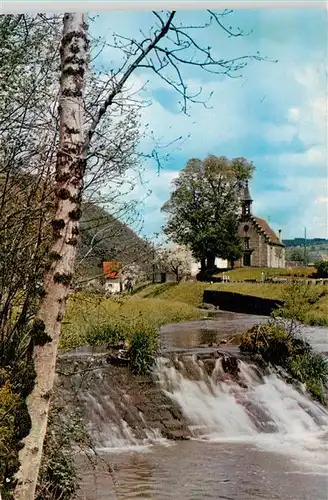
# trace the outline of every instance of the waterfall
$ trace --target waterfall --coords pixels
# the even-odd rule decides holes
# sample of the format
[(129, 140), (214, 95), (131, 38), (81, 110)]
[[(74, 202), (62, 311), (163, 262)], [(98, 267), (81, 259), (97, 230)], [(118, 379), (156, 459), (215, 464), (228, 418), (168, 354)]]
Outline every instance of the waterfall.
[(214, 360), (209, 371), (205, 363), (194, 356), (173, 359), (161, 358), (157, 359), (156, 374), (162, 391), (177, 403), (188, 420), (195, 439), (217, 442), (235, 442), (248, 443), (264, 450), (287, 454), (298, 460), (307, 461), (323, 473), (328, 472), (328, 412), (322, 405), (310, 399), (302, 389), (287, 383), (274, 372), (263, 375), (255, 366), (239, 360), (238, 378), (226, 374), (222, 365), (222, 358)]
[[(130, 450), (147, 450), (155, 444), (167, 445), (174, 439), (189, 438), (206, 443), (241, 443), (259, 450), (287, 455), (299, 463), (307, 464), (318, 473), (328, 473), (328, 410), (310, 398), (303, 389), (287, 382), (277, 373), (268, 371), (264, 373), (256, 366), (233, 356), (217, 357), (214, 353), (201, 355), (175, 354), (158, 358), (154, 370), (154, 382), (129, 375), (127, 370), (110, 367), (104, 359), (93, 359), (92, 363), (98, 363), (85, 379), (77, 375), (69, 377), (70, 383), (75, 381), (79, 402), (94, 448), (105, 453)], [(80, 359), (79, 365), (82, 372), (90, 365)], [(228, 370), (225, 364), (227, 359), (233, 362)]]
[(83, 406), (85, 418), (87, 423), (87, 429), (96, 451), (106, 453), (110, 452), (139, 451), (145, 451), (148, 447), (157, 443), (168, 444), (158, 429), (149, 422), (146, 421), (141, 411), (131, 405), (128, 395), (121, 389), (119, 394), (114, 396), (115, 386), (110, 387), (109, 383), (105, 383), (90, 390), (81, 392), (79, 396), (80, 402)]

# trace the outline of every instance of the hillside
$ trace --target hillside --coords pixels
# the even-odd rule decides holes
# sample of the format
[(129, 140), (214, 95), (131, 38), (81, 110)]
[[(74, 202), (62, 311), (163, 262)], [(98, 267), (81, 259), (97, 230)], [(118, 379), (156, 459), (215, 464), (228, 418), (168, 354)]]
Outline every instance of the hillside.
[(102, 274), (102, 263), (105, 261), (117, 260), (121, 262), (125, 265), (131, 264), (135, 264), (140, 266), (144, 272), (149, 273), (149, 263), (152, 259), (152, 248), (150, 244), (139, 236), (126, 224), (116, 219), (103, 209), (95, 204), (90, 204), (83, 207), (83, 215), (81, 221), (80, 229), (81, 237), (78, 249), (77, 270), (77, 275), (78, 279), (94, 278)]
[[(303, 247), (305, 242), (305, 238), (296, 238), (292, 239), (284, 239), (283, 242), (284, 243), (286, 247)], [(313, 238), (311, 239), (307, 239), (306, 241), (306, 245), (307, 247), (318, 246), (328, 246), (328, 239), (322, 238)]]

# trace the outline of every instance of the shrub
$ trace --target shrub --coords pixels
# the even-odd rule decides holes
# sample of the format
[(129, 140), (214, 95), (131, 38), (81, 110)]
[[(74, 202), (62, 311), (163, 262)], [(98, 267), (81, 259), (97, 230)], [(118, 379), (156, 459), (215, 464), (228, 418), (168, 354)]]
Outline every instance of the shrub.
[(108, 323), (110, 324), (98, 325), (94, 325), (87, 331), (86, 336), (86, 340), (89, 345), (106, 345), (109, 347), (116, 345), (125, 340), (125, 337), (121, 329), (119, 324), (115, 323)]
[(320, 278), (328, 278), (328, 261), (320, 260), (322, 261), (317, 261), (314, 266), (315, 266), (317, 272), (317, 276)]
[(42, 460), (35, 497), (35, 500), (69, 500), (76, 497), (79, 487), (79, 477), (77, 473), (73, 448), (76, 446), (83, 449), (85, 445), (89, 445), (89, 441), (88, 434), (79, 411), (74, 406), (69, 412), (65, 411), (67, 419), (62, 417), (63, 411), (63, 407), (56, 402), (54, 402), (50, 410), (47, 431), (43, 449), (43, 453)]
[(131, 341), (129, 350), (130, 362), (130, 368), (133, 374), (137, 374), (144, 375), (150, 372), (152, 366), (154, 362), (154, 358), (157, 350), (159, 346), (158, 343), (158, 338), (156, 330), (152, 331), (145, 331), (140, 329), (133, 334)]
[(288, 329), (288, 325), (277, 321), (273, 320), (267, 324), (256, 325), (241, 336), (240, 351), (247, 352), (260, 355), (265, 362), (273, 365), (282, 367), (296, 380), (305, 384), (306, 388), (311, 395), (322, 402), (324, 402), (324, 388), (328, 375), (328, 364), (326, 360), (320, 353), (316, 353), (308, 342), (295, 334), (294, 331)]
[(243, 352), (250, 352), (256, 354), (260, 354), (265, 361), (276, 365), (285, 366), (287, 360), (293, 353), (293, 343), (287, 332), (279, 325), (274, 323), (270, 323), (265, 325), (256, 325), (241, 336), (240, 350)]
[(317, 303), (320, 299), (322, 297), (326, 295), (326, 290), (316, 288), (315, 286), (296, 281), (289, 284), (283, 289), (282, 298), (284, 305), (276, 309), (273, 314), (273, 317), (281, 317), (290, 320), (292, 326), (295, 321), (305, 322), (308, 315), (313, 305)]
[(296, 379), (305, 384), (308, 391), (316, 398), (323, 402), (324, 400), (324, 388), (328, 375), (328, 362), (322, 355), (313, 351), (308, 351), (308, 352), (292, 357), (289, 361), (288, 367), (291, 375)]

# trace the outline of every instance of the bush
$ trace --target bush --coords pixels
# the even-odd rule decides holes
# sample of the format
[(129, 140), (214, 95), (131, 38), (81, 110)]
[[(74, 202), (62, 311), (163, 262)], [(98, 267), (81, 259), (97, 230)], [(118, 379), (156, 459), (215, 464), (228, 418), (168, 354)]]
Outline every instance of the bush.
[(315, 266), (317, 272), (317, 276), (320, 278), (328, 278), (328, 261), (326, 261), (320, 260), (322, 261), (317, 261), (314, 266)]
[(283, 306), (276, 309), (273, 314), (273, 317), (281, 317), (292, 321), (292, 323), (296, 321), (304, 323), (306, 320), (311, 310), (313, 305), (317, 303), (320, 299), (326, 295), (326, 290), (322, 290), (322, 288), (296, 281), (291, 283), (285, 287), (284, 286), (283, 292), (281, 297), (284, 304)]
[(324, 402), (324, 388), (328, 375), (328, 362), (322, 355), (313, 351), (309, 351), (303, 354), (297, 355), (289, 360), (289, 373), (296, 379), (305, 384), (306, 388), (313, 396), (323, 402)]
[(296, 380), (304, 384), (311, 395), (322, 402), (324, 402), (324, 389), (328, 375), (328, 365), (327, 361), (320, 353), (316, 353), (308, 342), (295, 334), (295, 330), (290, 330), (285, 322), (285, 328), (282, 323), (274, 320), (267, 324), (254, 326), (241, 336), (240, 351), (255, 354), (259, 354), (265, 362), (273, 365), (282, 367)]
[(92, 346), (99, 345), (106, 345), (107, 347), (111, 347), (116, 345), (125, 340), (125, 337), (121, 329), (119, 324), (111, 323), (113, 324), (96, 325), (92, 326), (86, 333), (86, 340), (88, 344)]
[(285, 367), (288, 359), (295, 354), (295, 350), (298, 353), (303, 353), (309, 348), (307, 343), (299, 339), (293, 337), (277, 322), (270, 322), (272, 323), (261, 325), (256, 325), (241, 336), (240, 350), (243, 352), (250, 352), (256, 354), (260, 354), (265, 361), (274, 365), (279, 365)]
[(157, 333), (156, 331), (150, 332), (140, 330), (136, 331), (132, 337), (129, 350), (130, 362), (130, 368), (132, 373), (136, 374), (145, 375), (149, 373), (154, 362), (154, 358), (157, 350), (159, 346)]
[(77, 473), (73, 449), (76, 445), (81, 449), (89, 445), (89, 438), (82, 417), (74, 406), (67, 414), (67, 407), (65, 411), (67, 419), (63, 418), (63, 407), (56, 402), (52, 404), (49, 415), (46, 437), (44, 443), (42, 460), (35, 497), (35, 500), (70, 500), (74, 498), (79, 490), (79, 482), (80, 478)]

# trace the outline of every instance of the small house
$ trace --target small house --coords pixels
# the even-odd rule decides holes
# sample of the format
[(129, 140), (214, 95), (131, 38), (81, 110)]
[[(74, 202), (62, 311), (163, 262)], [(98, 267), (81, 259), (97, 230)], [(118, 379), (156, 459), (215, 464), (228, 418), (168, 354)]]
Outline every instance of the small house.
[(122, 289), (121, 272), (121, 263), (114, 261), (109, 262), (103, 262), (103, 269), (105, 280), (105, 290), (107, 293), (114, 294), (121, 293)]

